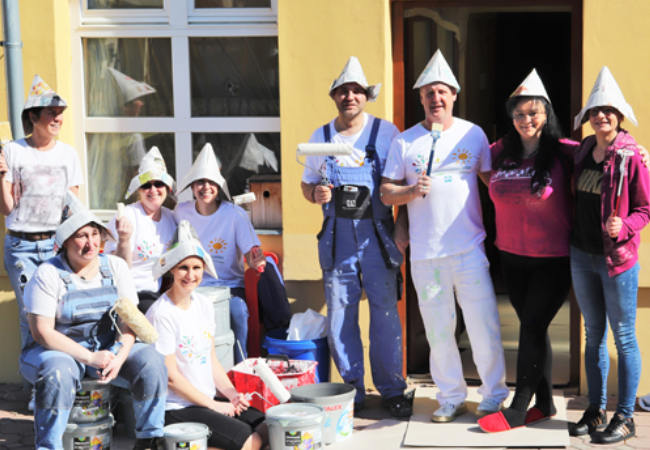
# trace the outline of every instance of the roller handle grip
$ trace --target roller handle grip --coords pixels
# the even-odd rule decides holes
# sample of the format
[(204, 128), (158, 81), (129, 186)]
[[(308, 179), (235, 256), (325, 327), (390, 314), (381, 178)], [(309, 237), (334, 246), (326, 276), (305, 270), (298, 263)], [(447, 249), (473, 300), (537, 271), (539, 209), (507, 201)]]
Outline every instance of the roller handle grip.
[[(258, 246), (254, 246), (251, 251), (253, 256), (257, 256), (258, 252), (259, 252), (259, 248)], [(264, 266), (260, 266), (257, 268), (258, 272), (259, 273), (263, 273), (265, 269)]]

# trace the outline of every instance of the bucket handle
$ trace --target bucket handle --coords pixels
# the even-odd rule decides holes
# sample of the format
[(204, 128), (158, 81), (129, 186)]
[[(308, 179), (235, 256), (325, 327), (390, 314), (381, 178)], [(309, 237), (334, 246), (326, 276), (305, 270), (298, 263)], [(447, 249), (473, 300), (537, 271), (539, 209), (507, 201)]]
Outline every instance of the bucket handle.
[(282, 361), (287, 363), (287, 367), (289, 364), (289, 357), (286, 355), (273, 354), (269, 354), (266, 359), (267, 364), (269, 360), (273, 360)]

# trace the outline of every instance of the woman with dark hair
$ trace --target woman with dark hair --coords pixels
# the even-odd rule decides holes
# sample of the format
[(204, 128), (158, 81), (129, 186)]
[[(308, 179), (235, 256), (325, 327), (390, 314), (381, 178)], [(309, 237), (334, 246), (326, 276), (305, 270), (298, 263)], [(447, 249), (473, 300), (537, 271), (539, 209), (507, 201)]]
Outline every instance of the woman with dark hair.
[[(584, 319), (586, 340), (585, 355), (585, 369), (590, 404), (580, 421), (569, 426), (570, 435), (578, 436), (590, 433), (594, 443), (609, 444), (619, 442), (635, 435), (633, 415), (641, 371), (641, 357), (635, 331), (639, 266), (638, 257), (641, 230), (650, 222), (650, 177), (642, 162), (635, 140), (620, 126), (625, 117), (637, 126), (631, 106), (626, 102), (618, 85), (607, 67), (603, 66), (586, 105), (575, 119), (575, 129), (588, 121), (595, 133), (582, 141), (575, 157), (575, 181), (576, 203), (570, 254), (572, 275), (577, 300)], [(607, 426), (606, 406), (609, 359), (607, 344), (607, 319), (613, 332), (618, 358), (618, 387), (619, 399), (615, 414)]]
[[(500, 250), (502, 269), (510, 300), (520, 321), (520, 327), (516, 391), (510, 407), (503, 411), (486, 416), (477, 422), (486, 433), (504, 431), (549, 418), (557, 413), (552, 398), (551, 367), (552, 352), (548, 335), (548, 327), (567, 297), (571, 284), (569, 256), (569, 239), (571, 230), (572, 204), (571, 182), (573, 170), (572, 158), (578, 143), (562, 138), (561, 130), (547, 93), (537, 74), (535, 69), (511, 96), (506, 106), (513, 123), (505, 136), (491, 146), (493, 161), (489, 192), (495, 206), (497, 236), (495, 244)], [(536, 398), (535, 406), (527, 410), (533, 394)]]

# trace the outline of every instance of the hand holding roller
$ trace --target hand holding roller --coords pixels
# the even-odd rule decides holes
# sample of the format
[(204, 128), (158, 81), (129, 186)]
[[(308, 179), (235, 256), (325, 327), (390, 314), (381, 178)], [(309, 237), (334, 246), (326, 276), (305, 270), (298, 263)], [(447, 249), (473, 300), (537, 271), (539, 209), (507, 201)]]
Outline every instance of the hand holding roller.
[(139, 338), (146, 344), (152, 344), (156, 342), (158, 338), (158, 332), (132, 301), (127, 298), (119, 298), (116, 302), (110, 312), (115, 311), (120, 318), (124, 321), (135, 334)]

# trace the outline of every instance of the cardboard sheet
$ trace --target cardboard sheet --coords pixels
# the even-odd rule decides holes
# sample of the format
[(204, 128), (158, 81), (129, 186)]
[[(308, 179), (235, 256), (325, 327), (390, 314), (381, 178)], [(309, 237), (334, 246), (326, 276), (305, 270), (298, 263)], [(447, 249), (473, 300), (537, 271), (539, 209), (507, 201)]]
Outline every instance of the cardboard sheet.
[[(476, 387), (470, 388), (467, 401), (469, 412), (448, 423), (435, 423), (431, 421), (431, 416), (434, 410), (438, 408), (438, 403), (435, 399), (437, 388), (433, 387), (420, 387), (416, 390), (413, 415), (409, 423), (403, 445), (423, 448), (435, 448), (482, 447), (518, 447), (568, 447), (570, 443), (567, 429), (565, 400), (561, 391), (554, 391), (554, 398), (557, 414), (553, 419), (530, 426), (506, 432), (489, 434), (482, 431), (476, 423), (478, 419), (474, 412), (482, 398), (478, 393)], [(506, 405), (511, 402), (508, 398)]]

